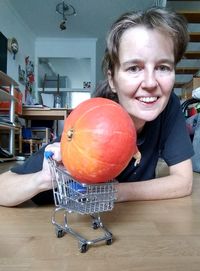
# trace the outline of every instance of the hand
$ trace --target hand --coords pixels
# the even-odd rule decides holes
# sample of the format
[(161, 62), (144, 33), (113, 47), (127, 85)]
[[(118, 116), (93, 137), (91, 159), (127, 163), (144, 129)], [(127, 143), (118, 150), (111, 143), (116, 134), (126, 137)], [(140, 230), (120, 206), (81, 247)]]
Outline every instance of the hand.
[(51, 144), (47, 145), (46, 149), (45, 147), (45, 153), (46, 151), (50, 152), (49, 151), (53, 153), (52, 157), (55, 161), (60, 162), (61, 162), (61, 155), (60, 146), (60, 142), (58, 142)]
[[(48, 189), (52, 189), (52, 178), (50, 169), (48, 161), (46, 157), (44, 156), (43, 162), (42, 175), (43, 180), (46, 184), (48, 187)], [(48, 151), (52, 152), (53, 153), (52, 158), (53, 159), (58, 162), (61, 162), (61, 155), (60, 148), (60, 144), (59, 142), (55, 142), (57, 143), (50, 144), (45, 148), (45, 152)]]

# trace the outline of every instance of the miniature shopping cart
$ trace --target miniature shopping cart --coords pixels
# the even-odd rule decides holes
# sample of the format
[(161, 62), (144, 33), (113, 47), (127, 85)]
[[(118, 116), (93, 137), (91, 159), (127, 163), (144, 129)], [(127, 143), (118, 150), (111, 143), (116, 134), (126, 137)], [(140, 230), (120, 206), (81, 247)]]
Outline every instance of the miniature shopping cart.
[[(111, 232), (104, 226), (100, 217), (101, 212), (111, 211), (114, 206), (114, 202), (116, 198), (116, 191), (114, 185), (114, 181), (104, 183), (96, 184), (83, 184), (73, 179), (66, 170), (64, 166), (58, 165), (56, 161), (52, 159), (52, 152), (45, 152), (45, 155), (50, 165), (52, 177), (53, 192), (55, 205), (56, 206), (52, 217), (52, 222), (55, 226), (55, 230), (57, 238), (63, 237), (65, 233), (69, 233), (77, 239), (79, 243), (79, 250), (83, 253), (87, 251), (89, 245), (104, 241), (108, 245), (112, 244), (113, 237)], [(104, 233), (101, 237), (94, 239), (90, 240), (86, 239), (81, 235), (72, 229), (68, 224), (67, 215), (74, 212), (83, 215), (90, 215), (92, 219), (92, 225), (93, 229), (102, 229)], [(56, 220), (56, 214), (61, 211), (64, 211), (64, 220), (62, 224), (58, 223)]]

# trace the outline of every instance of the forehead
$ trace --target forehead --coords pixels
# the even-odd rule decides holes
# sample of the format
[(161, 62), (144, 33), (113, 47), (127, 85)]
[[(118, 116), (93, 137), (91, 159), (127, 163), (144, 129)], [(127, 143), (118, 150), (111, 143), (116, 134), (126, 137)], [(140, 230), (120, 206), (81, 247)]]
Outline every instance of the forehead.
[(159, 52), (160, 54), (167, 55), (170, 57), (174, 58), (174, 44), (172, 38), (166, 32), (162, 32), (156, 29), (151, 29), (147, 28), (144, 26), (136, 26), (129, 29), (128, 29), (122, 34), (119, 45), (119, 58), (120, 58), (131, 55), (136, 54), (142, 57), (146, 54), (150, 57), (151, 53)]

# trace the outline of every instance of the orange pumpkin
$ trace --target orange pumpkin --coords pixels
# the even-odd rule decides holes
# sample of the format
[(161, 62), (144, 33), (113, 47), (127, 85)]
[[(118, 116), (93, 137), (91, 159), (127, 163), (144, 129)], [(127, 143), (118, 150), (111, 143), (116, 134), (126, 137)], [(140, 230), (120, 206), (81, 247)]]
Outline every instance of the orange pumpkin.
[(136, 144), (136, 131), (132, 120), (128, 113), (118, 104), (111, 100), (103, 98), (92, 98), (83, 102), (76, 107), (65, 120), (64, 127), (61, 139), (61, 150), (62, 162), (69, 173), (77, 180), (84, 183), (96, 183), (109, 181), (117, 176), (127, 165), (133, 156), (138, 150)]

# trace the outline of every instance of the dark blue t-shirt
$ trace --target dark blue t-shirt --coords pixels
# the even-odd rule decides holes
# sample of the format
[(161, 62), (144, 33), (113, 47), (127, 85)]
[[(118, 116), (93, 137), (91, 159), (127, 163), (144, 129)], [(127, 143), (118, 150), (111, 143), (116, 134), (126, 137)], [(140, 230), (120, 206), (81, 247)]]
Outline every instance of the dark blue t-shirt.
[(191, 141), (188, 133), (186, 127), (185, 119), (180, 106), (180, 102), (177, 96), (173, 92), (165, 109), (155, 120), (146, 123), (142, 131), (138, 136), (138, 148), (141, 153), (142, 157), (140, 164), (135, 167), (134, 164), (135, 160), (133, 158), (129, 164), (126, 168), (117, 178), (119, 182), (142, 181), (151, 179), (155, 177), (155, 171), (157, 163), (159, 158), (161, 158), (166, 162), (169, 167), (192, 157), (194, 153), (193, 150)]
[[(140, 164), (135, 167), (134, 164), (135, 160), (133, 158), (129, 164), (116, 179), (120, 182), (128, 182), (143, 181), (151, 179), (155, 177), (155, 170), (159, 158), (163, 158), (169, 167), (192, 157), (194, 154), (191, 141), (186, 128), (185, 118), (181, 110), (179, 99), (173, 92), (166, 107), (162, 113), (153, 121), (146, 123), (142, 131), (138, 136), (138, 147), (142, 157)], [(12, 172), (20, 174), (34, 173), (42, 169), (44, 151), (45, 146), (36, 153), (31, 156), (23, 165), (12, 168)], [(53, 196), (52, 191), (45, 191), (32, 198), (38, 204), (53, 203)], [(56, 139), (57, 143), (60, 139)]]

